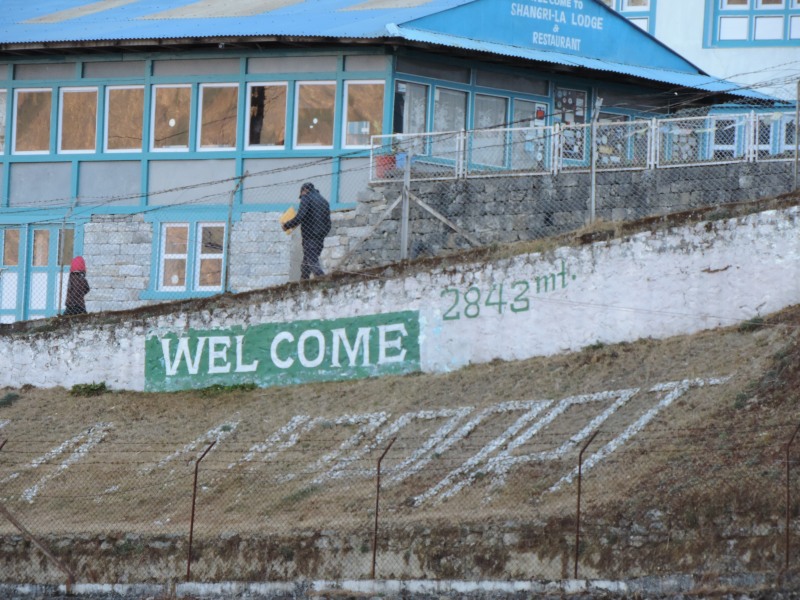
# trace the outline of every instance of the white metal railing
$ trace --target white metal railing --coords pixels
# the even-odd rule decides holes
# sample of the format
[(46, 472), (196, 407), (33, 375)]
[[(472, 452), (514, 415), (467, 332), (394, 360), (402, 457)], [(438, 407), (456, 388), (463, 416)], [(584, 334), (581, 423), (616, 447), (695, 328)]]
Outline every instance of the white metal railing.
[(570, 171), (574, 172), (651, 169), (728, 163), (795, 159), (795, 113), (779, 111), (768, 113), (750, 111), (743, 113), (719, 113), (702, 116), (605, 121), (576, 125), (561, 124), (524, 128), (499, 128), (446, 132), (373, 136), (370, 161), (370, 181), (402, 180), (408, 163), (412, 181), (511, 175), (542, 175)]

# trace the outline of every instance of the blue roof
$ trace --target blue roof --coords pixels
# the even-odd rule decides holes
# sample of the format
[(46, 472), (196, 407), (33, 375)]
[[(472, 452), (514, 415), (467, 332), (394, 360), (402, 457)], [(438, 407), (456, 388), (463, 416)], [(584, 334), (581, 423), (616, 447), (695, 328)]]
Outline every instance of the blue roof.
[(765, 95), (739, 90), (733, 83), (713, 78), (597, 0), (585, 0), (579, 5), (569, 0), (546, 3), (527, 0), (283, 0), (0, 0), (0, 49), (42, 45), (98, 44), (169, 40), (190, 43), (203, 39), (284, 37), (393, 40), (422, 43), (579, 68), (611, 72), (673, 85), (764, 99)]

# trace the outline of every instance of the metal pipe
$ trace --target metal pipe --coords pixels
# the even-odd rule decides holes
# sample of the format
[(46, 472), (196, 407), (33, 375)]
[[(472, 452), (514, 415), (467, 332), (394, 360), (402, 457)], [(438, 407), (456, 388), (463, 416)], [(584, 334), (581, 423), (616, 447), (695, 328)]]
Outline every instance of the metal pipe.
[(579, 552), (580, 530), (581, 504), (582, 463), (582, 459), (584, 452), (599, 432), (597, 429), (588, 439), (580, 451), (579, 456), (577, 483), (577, 501), (576, 524), (575, 549), (574, 579), (578, 579), (578, 568)]
[(785, 568), (787, 571), (789, 566), (790, 544), (790, 516), (791, 506), (790, 483), (790, 464), (789, 455), (791, 446), (800, 429), (800, 425), (794, 430), (794, 431), (786, 447), (786, 504), (785, 543)]
[(216, 443), (217, 440), (214, 440), (197, 460), (195, 466), (193, 491), (189, 539), (188, 550), (187, 569), (186, 580), (189, 582), (190, 578), (192, 555), (193, 530), (194, 526), (195, 514), (196, 495), (198, 475), (199, 464)]
[(396, 440), (396, 437), (393, 437), (378, 460), (377, 465), (376, 494), (375, 515), (373, 541), (371, 575), (371, 579), (375, 579), (377, 548), (377, 540), (379, 517), (379, 500), (380, 492), (381, 470), (381, 463), (391, 447)]

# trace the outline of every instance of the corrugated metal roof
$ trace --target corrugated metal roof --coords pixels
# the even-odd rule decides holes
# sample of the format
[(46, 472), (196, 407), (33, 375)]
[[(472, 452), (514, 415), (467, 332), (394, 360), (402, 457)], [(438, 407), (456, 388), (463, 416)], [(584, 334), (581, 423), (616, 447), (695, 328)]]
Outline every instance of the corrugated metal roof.
[(574, 67), (617, 73), (673, 85), (677, 87), (698, 89), (716, 93), (732, 93), (742, 97), (765, 100), (774, 100), (770, 97), (754, 91), (742, 89), (735, 83), (698, 73), (692, 73), (650, 68), (637, 65), (631, 65), (552, 51), (536, 50), (453, 36), (394, 25), (389, 25), (389, 31), (409, 41), (421, 42), (476, 51)]
[(475, 0), (129, 0), (3, 0), (0, 15), (0, 44), (25, 44), (55, 42), (97, 42), (117, 40), (173, 39), (206, 37), (291, 36), (373, 38), (386, 37), (386, 23), (399, 23), (447, 10)]
[[(494, 42), (479, 39), (486, 25), (479, 16), (468, 32), (442, 32), (463, 17), (458, 10), (478, 8), (496, 14), (495, 0), (35, 0), (0, 0), (0, 45), (20, 45), (119, 42), (162, 39), (195, 41), (204, 38), (282, 36), (332, 38), (393, 38), (543, 62), (617, 73), (629, 76), (712, 92), (735, 93), (744, 97), (767, 98), (761, 94), (738, 90), (735, 84), (710, 77), (683, 59), (673, 62), (686, 66), (686, 70), (676, 71), (644, 65), (634, 65), (581, 54), (535, 49), (504, 42), (501, 31), (492, 31)], [(659, 43), (614, 13), (608, 12), (607, 18), (623, 22), (625, 36), (633, 36), (641, 50)], [(670, 50), (661, 47), (661, 56), (681, 58)], [(631, 56), (642, 61), (647, 59), (647, 53), (638, 51)], [(423, 29), (413, 26), (426, 20), (435, 26)], [(600, 0), (585, 0), (596, 13)], [(472, 11), (472, 15), (489, 14)]]

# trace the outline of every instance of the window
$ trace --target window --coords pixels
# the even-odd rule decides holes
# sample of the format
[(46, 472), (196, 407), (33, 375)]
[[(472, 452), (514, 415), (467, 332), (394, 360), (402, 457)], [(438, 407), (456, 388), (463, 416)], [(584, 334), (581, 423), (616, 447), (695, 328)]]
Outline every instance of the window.
[(248, 85), (248, 96), (249, 100), (247, 129), (248, 133), (247, 148), (265, 147), (270, 148), (281, 148), (285, 146), (286, 118), (287, 83), (266, 84), (254, 83)]
[(142, 134), (144, 110), (144, 88), (140, 86), (122, 86), (120, 87), (109, 87), (106, 91), (106, 107), (105, 150), (110, 152), (129, 151), (142, 151)]
[(159, 284), (160, 289), (167, 290), (183, 291), (186, 287), (186, 272), (188, 260), (188, 225), (164, 224), (162, 231), (162, 241)]
[(505, 165), (507, 145), (506, 139), (508, 134), (505, 129), (498, 131), (491, 131), (492, 129), (503, 128), (507, 127), (509, 102), (508, 98), (480, 94), (475, 95), (474, 121), (474, 130), (472, 134), (471, 147), (471, 160), (477, 164), (499, 167)]
[(60, 91), (59, 148), (59, 152), (67, 153), (72, 152), (93, 152), (96, 147), (97, 107), (97, 88), (65, 88)]
[(344, 147), (365, 147), (370, 145), (370, 139), (372, 135), (379, 135), (383, 133), (384, 83), (380, 82), (345, 82), (345, 93), (346, 118), (344, 126)]
[(59, 266), (70, 266), (72, 260), (74, 255), (74, 229), (68, 228), (58, 230), (58, 262)]
[(160, 85), (153, 88), (152, 142), (152, 150), (189, 150), (189, 133), (191, 98), (191, 87), (187, 85), (174, 86)]
[(200, 86), (200, 128), (199, 137), (201, 150), (218, 149), (235, 149), (237, 140), (238, 84), (205, 84)]
[(225, 226), (220, 224), (198, 224), (197, 248), (196, 289), (205, 290), (222, 290), (223, 261), (225, 236)]
[(52, 92), (48, 89), (17, 89), (15, 93), (14, 153), (47, 153), (50, 148), (51, 112)]
[(650, 10), (650, 0), (623, 0), (622, 7), (622, 11), (633, 11)]
[(33, 232), (33, 241), (31, 265), (35, 267), (48, 265), (49, 252), (50, 230), (46, 229), (35, 229)]
[(19, 229), (4, 229), (3, 244), (3, 266), (19, 266), (19, 253), (20, 231)]
[(331, 148), (333, 144), (334, 112), (336, 91), (336, 82), (320, 81), (322, 82), (306, 82), (297, 84), (297, 105), (295, 123), (295, 147), (305, 147)]
[(427, 131), (428, 98), (429, 86), (421, 84), (398, 81), (396, 85), (394, 103), (393, 133), (423, 133)]
[(731, 47), (752, 46), (782, 46), (791, 41), (794, 46), (800, 38), (800, 3), (794, 0), (722, 0), (712, 3), (714, 13), (712, 19), (706, 22), (706, 38), (711, 40), (711, 46)]
[[(466, 128), (467, 101), (467, 92), (442, 88), (437, 88), (435, 92), (434, 107), (434, 119), (433, 126), (434, 132), (459, 132)], [(445, 135), (434, 138), (433, 145), (433, 155), (455, 160), (458, 148), (456, 135)]]
[(158, 285), (159, 291), (221, 291), (223, 286), (224, 263), (225, 227), (224, 223), (164, 223), (161, 228), (161, 240)]

